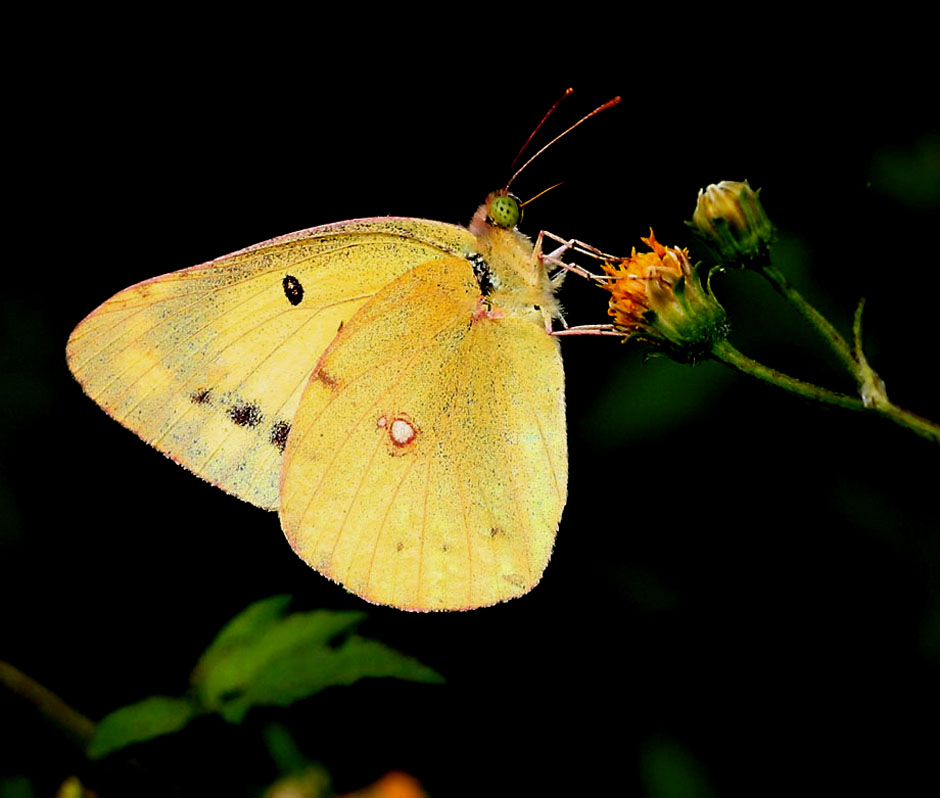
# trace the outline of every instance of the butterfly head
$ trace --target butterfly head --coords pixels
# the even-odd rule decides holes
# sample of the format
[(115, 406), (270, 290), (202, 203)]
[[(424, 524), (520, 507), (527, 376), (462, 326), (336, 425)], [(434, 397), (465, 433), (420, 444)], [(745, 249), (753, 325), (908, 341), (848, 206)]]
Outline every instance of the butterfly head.
[(522, 204), (516, 196), (504, 188), (490, 193), (483, 204), (479, 206), (469, 226), (471, 231), (478, 236), (484, 236), (490, 231), (496, 229), (500, 230), (515, 231), (522, 218)]
[(522, 206), (518, 198), (506, 189), (502, 189), (492, 193), (487, 197), (485, 205), (488, 224), (505, 229), (514, 229), (522, 219)]

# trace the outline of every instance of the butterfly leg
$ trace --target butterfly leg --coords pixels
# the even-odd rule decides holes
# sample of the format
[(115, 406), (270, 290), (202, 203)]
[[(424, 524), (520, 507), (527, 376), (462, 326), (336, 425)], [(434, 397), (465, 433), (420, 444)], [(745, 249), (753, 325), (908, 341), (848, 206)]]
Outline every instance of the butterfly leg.
[[(577, 239), (564, 239), (550, 232), (542, 230), (539, 234), (535, 248), (542, 260), (562, 269), (561, 274), (571, 271), (586, 279), (602, 282), (610, 279), (605, 275), (597, 274), (579, 265), (565, 262), (562, 257), (569, 251), (575, 252), (602, 261), (619, 259)], [(548, 239), (561, 245), (550, 252), (543, 254), (542, 248), (544, 239)]]
[(548, 231), (541, 231), (539, 235), (539, 242), (545, 237), (561, 245), (558, 249), (549, 254), (554, 256), (559, 255), (570, 249), (598, 260), (606, 261), (611, 260), (621, 260), (620, 257), (606, 253), (590, 244), (576, 239), (564, 239)]
[(567, 327), (563, 330), (556, 331), (552, 331), (551, 334), (556, 337), (564, 335), (591, 335), (625, 337), (623, 333), (616, 330), (612, 324), (594, 324), (592, 325), (581, 325), (574, 327)]

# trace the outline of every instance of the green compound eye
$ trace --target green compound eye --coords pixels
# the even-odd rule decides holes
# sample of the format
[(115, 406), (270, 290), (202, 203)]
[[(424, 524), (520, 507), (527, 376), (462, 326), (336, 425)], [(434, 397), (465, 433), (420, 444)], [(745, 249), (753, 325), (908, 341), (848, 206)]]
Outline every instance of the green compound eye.
[(509, 194), (505, 194), (493, 198), (490, 203), (488, 211), (488, 215), (493, 224), (499, 227), (507, 229), (512, 229), (520, 222), (522, 215), (522, 210), (517, 198)]

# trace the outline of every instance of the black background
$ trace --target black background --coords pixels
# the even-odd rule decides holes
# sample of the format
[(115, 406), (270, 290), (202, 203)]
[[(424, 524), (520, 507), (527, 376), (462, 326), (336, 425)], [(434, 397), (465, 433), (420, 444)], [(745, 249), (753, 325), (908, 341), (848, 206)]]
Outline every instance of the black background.
[[(428, 36), (353, 36), (325, 21), (241, 20), (190, 30), (181, 20), (122, 20), (120, 35), (96, 33), (96, 20), (82, 19), (64, 50), (43, 39), (15, 90), (17, 146), (9, 152), (14, 200), (3, 302), (2, 655), (93, 719), (153, 693), (180, 694), (197, 656), (227, 619), (255, 599), (288, 591), (299, 608), (367, 608), (363, 630), (444, 673), (446, 687), (371, 682), (329, 691), (288, 711), (258, 713), (240, 728), (202, 720), (179, 741), (161, 741), (138, 754), (145, 767), (184, 791), (264, 783), (275, 777), (258, 732), (267, 719), (286, 722), (306, 756), (325, 763), (339, 792), (359, 787), (394, 767), (412, 772), (434, 795), (616, 792), (649, 795), (728, 795), (848, 791), (863, 786), (897, 795), (936, 777), (940, 612), (937, 447), (879, 419), (812, 405), (710, 363), (693, 368), (654, 360), (612, 339), (565, 339), (571, 490), (552, 560), (540, 585), (523, 599), (471, 613), (423, 616), (368, 606), (310, 570), (290, 552), (276, 519), (196, 480), (106, 417), (69, 377), (63, 352), (70, 329), (100, 302), (127, 285), (293, 230), (348, 218), (394, 214), (466, 223), (486, 192), (505, 183), (515, 151), (566, 85), (577, 89), (546, 128), (554, 133), (617, 93), (625, 99), (554, 147), (513, 188), (525, 198), (562, 179), (565, 184), (528, 208), (523, 228), (533, 236), (541, 227), (625, 255), (653, 225), (660, 241), (684, 246), (698, 188), (721, 179), (749, 179), (780, 229), (779, 263), (804, 294), (848, 334), (856, 300), (865, 295), (868, 351), (894, 402), (940, 419), (935, 390), (939, 149), (928, 72), (892, 32), (838, 39), (833, 32), (794, 33), (775, 51), (737, 35), (724, 39), (658, 29), (600, 30), (576, 48), (519, 29), (510, 43), (478, 20)], [(802, 323), (754, 274), (718, 276), (714, 287), (731, 314), (735, 345), (760, 360), (840, 390), (853, 386)], [(0, 703), (8, 745), (1, 776), (31, 773), (41, 794), (75, 771), (92, 784), (103, 776), (20, 704), (4, 696)], [(571, 324), (604, 322), (604, 295), (572, 278), (561, 293)]]

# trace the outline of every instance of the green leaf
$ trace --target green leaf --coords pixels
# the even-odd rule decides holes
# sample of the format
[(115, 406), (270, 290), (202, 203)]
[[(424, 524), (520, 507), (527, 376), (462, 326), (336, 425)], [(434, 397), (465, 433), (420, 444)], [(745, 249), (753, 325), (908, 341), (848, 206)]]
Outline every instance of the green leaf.
[[(259, 676), (267, 664), (298, 648), (325, 648), (329, 642), (361, 621), (366, 616), (360, 612), (335, 612), (320, 610), (304, 613), (296, 613), (283, 618), (266, 617), (264, 623), (243, 626), (244, 634), (229, 634), (230, 624), (219, 638), (225, 637), (222, 645), (216, 640), (201, 660), (194, 673), (192, 681), (202, 704), (207, 710), (220, 711), (229, 706), (239, 707), (244, 703), (240, 699)], [(240, 711), (233, 714), (223, 712), (227, 719), (239, 722), (244, 713)]]
[(137, 703), (126, 706), (109, 714), (97, 724), (94, 735), (88, 747), (88, 755), (93, 759), (97, 759), (128, 745), (180, 730), (198, 713), (192, 703), (184, 699), (161, 696), (153, 696)]
[(347, 685), (366, 677), (393, 677), (412, 681), (441, 682), (442, 678), (430, 668), (377, 642), (355, 637), (337, 642), (366, 616), (362, 612), (320, 610), (281, 616), (286, 606), (286, 597), (274, 597), (252, 606), (227, 625), (202, 657), (193, 674), (192, 683), (201, 706), (206, 710), (220, 713), (228, 722), (239, 723), (253, 705), (284, 706), (334, 685)]
[(268, 662), (238, 701), (230, 703), (223, 714), (241, 718), (252, 705), (285, 706), (332, 686), (349, 685), (363, 678), (391, 677), (409, 681), (443, 683), (444, 679), (435, 671), (416, 660), (373, 640), (352, 636), (337, 648), (318, 645), (300, 644)]

